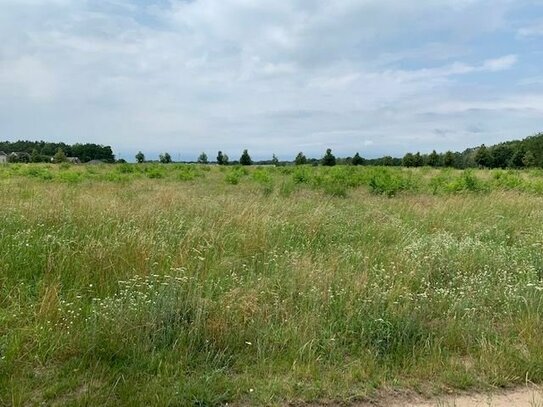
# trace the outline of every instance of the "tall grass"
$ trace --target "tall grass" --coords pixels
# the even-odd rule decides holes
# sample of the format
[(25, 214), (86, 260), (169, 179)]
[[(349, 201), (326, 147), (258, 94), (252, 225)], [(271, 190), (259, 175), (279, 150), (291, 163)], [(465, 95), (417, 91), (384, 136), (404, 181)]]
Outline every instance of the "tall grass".
[(374, 168), (216, 168), (172, 165), (83, 167), (27, 166), (0, 166), (0, 404), (178, 405), (277, 404), (300, 400), (353, 400), (371, 395), (383, 388), (403, 388), (432, 392), (455, 388), (480, 388), (543, 380), (542, 312), (543, 308), (543, 200), (540, 195), (541, 174), (534, 172), (502, 172), (414, 171)]

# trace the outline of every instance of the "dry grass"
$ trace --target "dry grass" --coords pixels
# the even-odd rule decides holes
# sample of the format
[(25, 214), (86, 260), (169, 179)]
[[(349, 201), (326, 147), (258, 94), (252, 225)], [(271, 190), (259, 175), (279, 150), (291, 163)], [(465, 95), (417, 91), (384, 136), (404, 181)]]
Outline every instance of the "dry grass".
[[(0, 173), (0, 404), (185, 405), (255, 404), (270, 405), (291, 401), (360, 400), (380, 389), (410, 389), (428, 394), (453, 389), (477, 389), (543, 380), (542, 308), (543, 244), (543, 200), (533, 185), (540, 184), (539, 172), (499, 175), (474, 173), (480, 188), (455, 190), (442, 180), (435, 192), (430, 186), (433, 180), (448, 177), (466, 181), (462, 172), (402, 171), (389, 176), (415, 180), (393, 194), (374, 194), (368, 180), (382, 176), (374, 169), (301, 169), (234, 170), (240, 182), (233, 185), (224, 177), (232, 169), (188, 169), (184, 167), (106, 167), (98, 169), (20, 166), (3, 168)], [(507, 188), (495, 181), (504, 176), (526, 181)], [(79, 173), (77, 182), (67, 172)]]

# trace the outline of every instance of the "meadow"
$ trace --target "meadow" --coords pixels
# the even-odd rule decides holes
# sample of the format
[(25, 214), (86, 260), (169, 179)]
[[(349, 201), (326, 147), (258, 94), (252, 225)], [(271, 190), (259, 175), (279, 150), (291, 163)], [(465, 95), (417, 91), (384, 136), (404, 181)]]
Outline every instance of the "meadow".
[(543, 170), (470, 170), (370, 167), (222, 167), (198, 165), (121, 164), (94, 166), (80, 165), (14, 164), (0, 166), (0, 405), (156, 405), (189, 406), (242, 405), (283, 405), (291, 403), (368, 400), (390, 392), (407, 390), (429, 395), (461, 390), (485, 390), (543, 381)]

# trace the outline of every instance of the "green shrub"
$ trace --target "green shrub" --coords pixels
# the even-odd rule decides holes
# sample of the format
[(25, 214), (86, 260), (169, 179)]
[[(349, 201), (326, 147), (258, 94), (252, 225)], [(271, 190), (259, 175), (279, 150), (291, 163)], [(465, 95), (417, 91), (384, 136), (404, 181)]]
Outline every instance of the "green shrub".
[(292, 178), (295, 183), (300, 184), (305, 183), (309, 183), (311, 179), (311, 172), (309, 168), (301, 166), (302, 167), (296, 167), (292, 173)]
[(381, 169), (375, 172), (371, 177), (369, 181), (369, 186), (372, 193), (376, 194), (385, 195), (391, 197), (395, 195), (399, 192), (403, 190), (407, 189), (408, 184), (404, 178), (399, 174), (392, 174), (390, 170), (386, 169)]
[(122, 174), (128, 174), (133, 173), (135, 172), (135, 168), (134, 166), (127, 163), (122, 163), (124, 164), (120, 164), (117, 168), (117, 171)]
[(62, 182), (72, 183), (76, 183), (82, 181), (83, 178), (81, 174), (77, 172), (68, 171), (66, 172), (59, 172), (58, 175), (58, 179)]
[(225, 175), (225, 180), (228, 184), (235, 185), (239, 184), (240, 181), (242, 176), (242, 173), (235, 168), (231, 170)]

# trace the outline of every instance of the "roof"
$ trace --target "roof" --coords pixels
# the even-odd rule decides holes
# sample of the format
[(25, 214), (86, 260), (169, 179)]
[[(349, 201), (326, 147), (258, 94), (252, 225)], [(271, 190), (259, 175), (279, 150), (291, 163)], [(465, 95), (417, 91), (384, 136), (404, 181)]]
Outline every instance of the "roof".
[(5, 152), (1, 151), (0, 150), (0, 155), (5, 156), (7, 155)]

